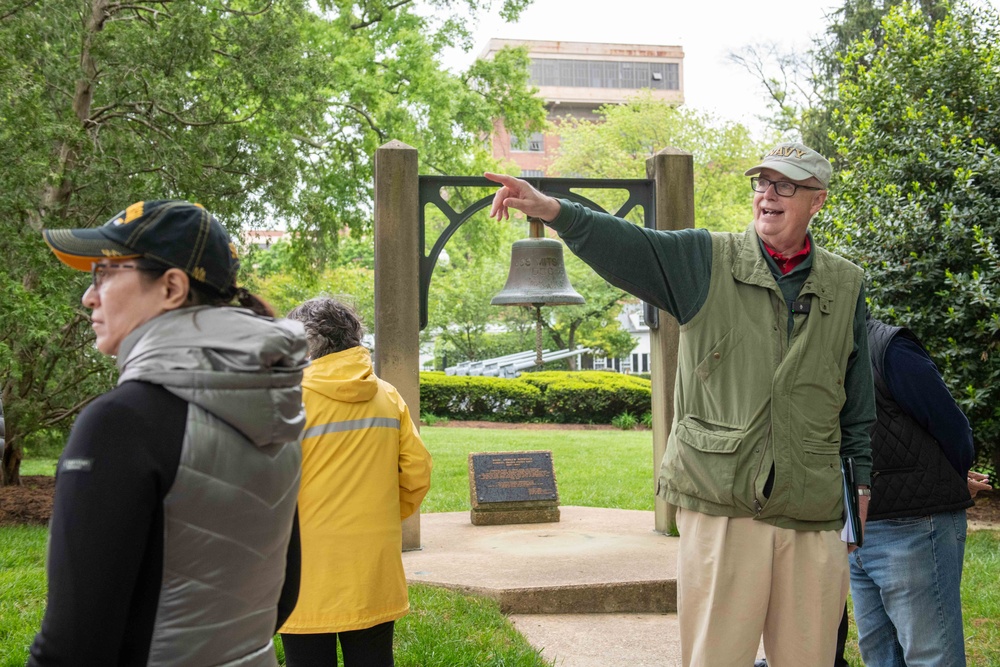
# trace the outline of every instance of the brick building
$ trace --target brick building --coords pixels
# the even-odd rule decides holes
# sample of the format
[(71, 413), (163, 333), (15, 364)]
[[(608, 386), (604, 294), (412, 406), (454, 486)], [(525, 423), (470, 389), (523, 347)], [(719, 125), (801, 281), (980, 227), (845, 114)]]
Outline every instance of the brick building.
[[(505, 47), (527, 47), (531, 63), (531, 83), (538, 88), (538, 95), (544, 99), (550, 121), (557, 125), (566, 116), (584, 119), (595, 119), (598, 107), (611, 103), (623, 103), (643, 89), (649, 89), (655, 97), (677, 104), (684, 103), (683, 49), (679, 46), (491, 39), (480, 57), (487, 58)], [(494, 156), (512, 161), (520, 167), (522, 176), (536, 177), (547, 175), (546, 170), (558, 146), (558, 134), (536, 133), (523, 142), (514, 141), (499, 121), (492, 139)]]

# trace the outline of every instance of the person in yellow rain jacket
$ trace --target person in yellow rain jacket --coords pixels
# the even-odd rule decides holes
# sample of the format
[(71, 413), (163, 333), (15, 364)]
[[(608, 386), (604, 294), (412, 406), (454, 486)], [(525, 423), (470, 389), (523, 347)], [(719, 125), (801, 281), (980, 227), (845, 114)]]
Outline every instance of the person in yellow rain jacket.
[(280, 630), (288, 667), (336, 666), (338, 638), (346, 666), (391, 667), (394, 621), (409, 612), (406, 580), (401, 558), (402, 520), (414, 513), (430, 487), (431, 459), (414, 426), (408, 408), (394, 387), (374, 375), (369, 351), (360, 345), (365, 329), (352, 308), (333, 299), (324, 296), (307, 301), (287, 315), (305, 326), (311, 364), (305, 371), (302, 386), (307, 420), (302, 442), (302, 480), (298, 499), (302, 557), (300, 593), (296, 607)]

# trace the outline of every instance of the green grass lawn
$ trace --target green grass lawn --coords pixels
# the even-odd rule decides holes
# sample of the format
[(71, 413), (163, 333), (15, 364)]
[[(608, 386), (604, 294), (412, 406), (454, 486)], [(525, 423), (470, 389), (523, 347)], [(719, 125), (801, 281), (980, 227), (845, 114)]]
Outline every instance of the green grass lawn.
[[(433, 485), (422, 507), (422, 512), (465, 511), (469, 510), (468, 453), (473, 452), (536, 450), (552, 451), (561, 504), (652, 510), (653, 502), (652, 434), (648, 431), (504, 430), (438, 427), (425, 427), (420, 431), (434, 459)], [(412, 613), (397, 624), (396, 660), (399, 667), (474, 666), (540, 666), (547, 665), (506, 620), (495, 603), (425, 586), (410, 586)], [(27, 648), (39, 626), (44, 606), (45, 586), (44, 570), (45, 528), (28, 527), (0, 528), (0, 667), (22, 667), (27, 656)], [(973, 667), (1000, 667), (1000, 531), (978, 531), (968, 535), (962, 591), (968, 664)], [(25, 460), (21, 474), (53, 474), (55, 459)], [(848, 660), (855, 666), (862, 665), (857, 648), (856, 630), (852, 622), (848, 644)]]
[(962, 583), (963, 612), (968, 662), (969, 666), (1000, 667), (1000, 569), (1000, 530), (970, 532), (967, 542)]
[(420, 508), (422, 512), (445, 512), (470, 510), (468, 455), (474, 452), (548, 450), (552, 452), (553, 464), (561, 504), (614, 508), (652, 510), (654, 493), (652, 431), (582, 430), (513, 430), (440, 427), (422, 427), (421, 435), (434, 460), (431, 489)]
[(55, 475), (58, 458), (40, 458), (36, 459), (26, 459), (21, 462), (20, 469), (21, 476), (35, 476), (40, 475), (47, 476), (51, 476)]
[(0, 667), (23, 667), (28, 657), (28, 647), (40, 626), (45, 604), (46, 583), (44, 568), (46, 531), (44, 527), (19, 527), (0, 527)]
[[(395, 641), (396, 664), (400, 667), (476, 667), (488, 665), (510, 667), (552, 667), (527, 642), (500, 611), (497, 602), (421, 585), (412, 585), (410, 589), (411, 613), (397, 622)], [(46, 532), (45, 527), (0, 527), (0, 667), (23, 667), (28, 657), (28, 648), (40, 626), (45, 604), (45, 580), (44, 567)], [(283, 656), (278, 637), (279, 655)]]

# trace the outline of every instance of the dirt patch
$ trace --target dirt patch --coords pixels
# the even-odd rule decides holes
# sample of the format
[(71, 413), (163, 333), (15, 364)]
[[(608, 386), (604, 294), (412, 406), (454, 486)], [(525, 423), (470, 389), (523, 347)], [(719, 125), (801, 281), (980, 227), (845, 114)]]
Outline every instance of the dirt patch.
[[(51, 516), (55, 483), (54, 477), (44, 476), (24, 476), (21, 486), (0, 487), (0, 526), (19, 525), (46, 525)], [(989, 492), (980, 492), (976, 498), (976, 505), (967, 511), (970, 528), (1000, 529), (1000, 492), (996, 490)], [(613, 427), (586, 425), (519, 424), (515, 425), (507, 424), (498, 428), (516, 426), (529, 428), (557, 426), (564, 429), (568, 426), (576, 426), (578, 430), (599, 430)], [(449, 422), (449, 425), (458, 425), (485, 424), (475, 428), (497, 428), (499, 424), (491, 422)]]
[(967, 517), (971, 528), (977, 528), (1000, 529), (1000, 491), (996, 489), (990, 491), (980, 491), (975, 498), (975, 506), (967, 510)]
[(0, 526), (19, 525), (44, 525), (48, 523), (52, 510), (55, 481), (54, 477), (48, 476), (22, 476), (20, 486), (12, 486), (0, 487)]

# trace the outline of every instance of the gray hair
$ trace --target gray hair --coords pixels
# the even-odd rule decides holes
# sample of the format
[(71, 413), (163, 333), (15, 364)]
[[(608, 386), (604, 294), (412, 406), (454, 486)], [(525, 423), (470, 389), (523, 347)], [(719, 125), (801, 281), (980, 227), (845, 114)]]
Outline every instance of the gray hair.
[(301, 322), (304, 326), (307, 338), (308, 351), (311, 359), (315, 359), (360, 345), (365, 332), (364, 326), (353, 307), (343, 302), (324, 296), (308, 300), (288, 313), (287, 318)]

